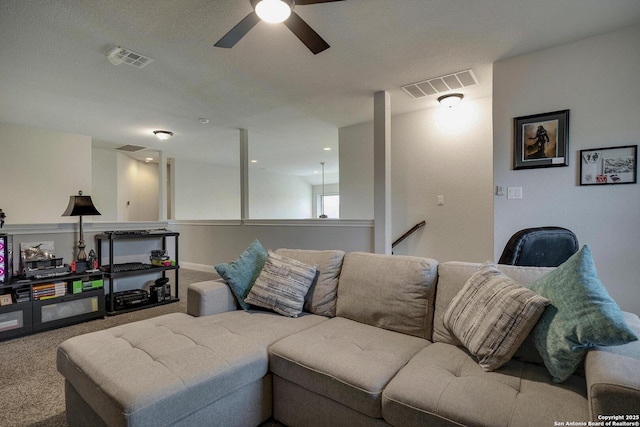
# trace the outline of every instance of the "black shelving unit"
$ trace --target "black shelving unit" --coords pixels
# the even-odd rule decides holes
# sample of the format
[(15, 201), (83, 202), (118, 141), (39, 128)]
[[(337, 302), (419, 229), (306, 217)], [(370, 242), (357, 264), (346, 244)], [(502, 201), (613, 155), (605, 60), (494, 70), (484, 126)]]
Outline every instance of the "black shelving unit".
[[(104, 264), (104, 273), (110, 284), (110, 290), (106, 297), (106, 313), (110, 316), (180, 301), (179, 300), (179, 246), (178, 242), (179, 236), (179, 232), (163, 231), (125, 231), (121, 232), (109, 232), (96, 235), (97, 245), (97, 254), (98, 262), (102, 264), (103, 254), (102, 244), (105, 240), (108, 245), (108, 264)], [(158, 302), (151, 302), (130, 307), (117, 309), (115, 307), (115, 298), (114, 293), (117, 292), (115, 282), (117, 279), (155, 273), (160, 273), (163, 278), (166, 278), (167, 271), (174, 271), (174, 294), (169, 299)], [(167, 250), (167, 239), (172, 237), (174, 244), (174, 249), (175, 265), (167, 266), (155, 266), (145, 269), (114, 272), (114, 266), (119, 265), (113, 261), (115, 256), (114, 243), (117, 241), (128, 241), (144, 239), (156, 239), (160, 241), (162, 250)]]
[[(53, 277), (36, 279), (25, 279), (15, 278), (9, 283), (0, 284), (0, 294), (12, 296), (12, 304), (0, 306), (0, 340), (8, 339), (33, 333), (104, 317), (105, 313), (104, 291), (102, 285), (104, 276), (102, 272), (86, 272), (79, 274), (71, 274)], [(67, 290), (67, 295), (50, 298), (37, 299), (33, 291), (34, 286), (53, 282), (64, 282)], [(98, 282), (98, 287), (81, 290), (73, 294), (74, 283)], [(18, 289), (28, 290), (29, 300), (22, 302), (15, 302), (14, 293)]]

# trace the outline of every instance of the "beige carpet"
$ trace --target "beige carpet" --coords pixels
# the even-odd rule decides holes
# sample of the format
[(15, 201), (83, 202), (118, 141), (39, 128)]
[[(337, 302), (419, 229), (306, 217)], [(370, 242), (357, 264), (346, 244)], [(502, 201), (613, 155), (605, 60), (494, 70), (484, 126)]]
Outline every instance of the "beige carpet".
[(56, 370), (56, 347), (70, 337), (164, 314), (175, 312), (186, 312), (186, 295), (187, 285), (217, 277), (214, 272), (210, 273), (180, 269), (180, 302), (77, 324), (20, 338), (0, 342), (0, 426), (67, 426), (64, 399), (64, 379)]

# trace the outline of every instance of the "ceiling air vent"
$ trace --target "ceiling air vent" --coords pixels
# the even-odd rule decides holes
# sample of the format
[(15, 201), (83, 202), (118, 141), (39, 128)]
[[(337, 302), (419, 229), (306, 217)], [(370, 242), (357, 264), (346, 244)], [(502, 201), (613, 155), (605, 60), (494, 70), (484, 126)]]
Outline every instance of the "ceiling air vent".
[(142, 68), (154, 60), (150, 58), (124, 48), (120, 47), (116, 47), (108, 52), (107, 56), (110, 62), (115, 65), (119, 65), (123, 63), (128, 64), (137, 68)]
[(465, 87), (473, 86), (478, 84), (477, 80), (471, 69), (439, 77), (433, 78), (423, 81), (402, 86), (402, 88), (407, 94), (416, 99), (427, 96), (459, 89)]
[(118, 147), (114, 150), (129, 152), (137, 152), (143, 150), (145, 150), (147, 147), (138, 146), (134, 145), (125, 145)]

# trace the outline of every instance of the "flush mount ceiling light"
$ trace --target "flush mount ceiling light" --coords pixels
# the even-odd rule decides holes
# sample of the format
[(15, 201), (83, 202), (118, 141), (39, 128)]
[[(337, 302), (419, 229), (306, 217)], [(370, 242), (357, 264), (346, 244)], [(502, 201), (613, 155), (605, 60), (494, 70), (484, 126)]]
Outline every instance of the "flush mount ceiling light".
[(155, 130), (153, 132), (156, 137), (161, 140), (167, 140), (171, 138), (174, 134), (173, 132), (164, 130)]
[(450, 94), (441, 96), (438, 98), (438, 102), (443, 106), (450, 108), (455, 106), (460, 103), (460, 102), (464, 97), (464, 95), (459, 93), (453, 93), (455, 94)]
[(259, 18), (270, 23), (280, 23), (285, 21), (291, 14), (294, 4), (293, 0), (260, 0), (255, 6), (255, 11)]

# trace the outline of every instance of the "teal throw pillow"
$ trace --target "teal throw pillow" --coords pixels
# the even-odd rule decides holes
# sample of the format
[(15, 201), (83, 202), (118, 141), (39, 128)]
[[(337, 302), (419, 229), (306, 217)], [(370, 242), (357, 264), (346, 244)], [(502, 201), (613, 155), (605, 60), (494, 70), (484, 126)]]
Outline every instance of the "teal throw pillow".
[(531, 284), (529, 289), (552, 301), (545, 310), (533, 331), (534, 343), (555, 383), (563, 382), (571, 376), (583, 359), (588, 349), (594, 346), (603, 346), (620, 345), (637, 339), (624, 320), (621, 310), (605, 289), (598, 277), (589, 245), (585, 245), (582, 249), (557, 268)]
[(251, 306), (244, 301), (257, 278), (260, 274), (267, 258), (267, 252), (263, 247), (258, 240), (254, 240), (251, 244), (236, 260), (229, 263), (222, 263), (214, 266), (219, 275), (225, 280), (237, 299), (240, 305), (244, 310), (248, 310)]

